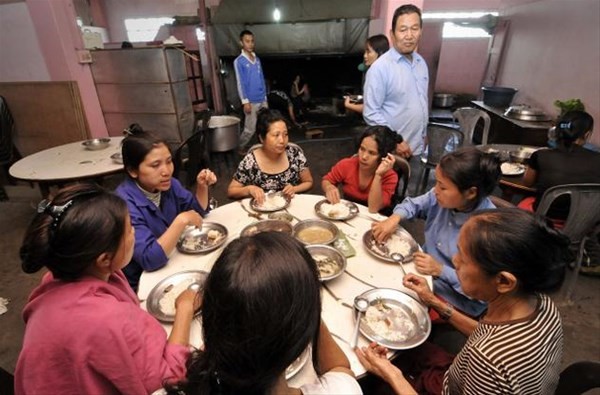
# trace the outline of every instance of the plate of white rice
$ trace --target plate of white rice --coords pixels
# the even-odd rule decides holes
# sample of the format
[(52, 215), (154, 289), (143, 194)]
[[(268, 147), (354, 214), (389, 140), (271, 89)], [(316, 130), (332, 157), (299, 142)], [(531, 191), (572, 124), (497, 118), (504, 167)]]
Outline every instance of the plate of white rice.
[(316, 203), (315, 207), (315, 211), (319, 217), (324, 219), (342, 221), (348, 220), (353, 218), (357, 215), (359, 211), (358, 206), (354, 203), (349, 201), (343, 200), (335, 204), (330, 203), (328, 200), (324, 199)]
[(175, 316), (175, 302), (178, 296), (192, 284), (197, 282), (203, 288), (204, 283), (208, 274), (206, 271), (185, 271), (177, 273), (166, 278), (159, 282), (150, 292), (146, 303), (147, 311), (160, 321), (169, 322), (174, 322)]
[(385, 242), (379, 243), (373, 238), (372, 231), (368, 230), (363, 236), (363, 245), (368, 252), (374, 256), (387, 262), (394, 263), (396, 262), (389, 256), (394, 253), (400, 253), (404, 258), (402, 262), (406, 263), (412, 261), (414, 253), (418, 251), (420, 248), (418, 244), (407, 231), (400, 227), (396, 232), (391, 235)]
[(360, 296), (366, 299), (370, 303), (367, 311), (361, 316), (359, 329), (362, 334), (370, 340), (378, 343), (388, 348), (397, 350), (414, 348), (423, 343), (431, 333), (431, 321), (426, 307), (408, 294), (394, 289), (379, 288), (367, 291)]
[(290, 203), (290, 199), (286, 196), (281, 192), (270, 192), (265, 194), (265, 198), (262, 204), (258, 204), (256, 200), (253, 197), (250, 201), (250, 205), (253, 210), (260, 212), (273, 212), (277, 211), (282, 210), (288, 207)]

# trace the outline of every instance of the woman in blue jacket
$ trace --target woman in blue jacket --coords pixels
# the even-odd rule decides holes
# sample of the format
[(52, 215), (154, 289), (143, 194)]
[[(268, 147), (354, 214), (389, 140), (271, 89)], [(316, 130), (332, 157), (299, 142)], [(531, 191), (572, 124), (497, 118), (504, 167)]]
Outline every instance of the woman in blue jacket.
[(128, 178), (117, 188), (116, 193), (126, 201), (135, 231), (135, 245), (133, 259), (123, 270), (132, 288), (136, 291), (142, 271), (153, 271), (165, 266), (171, 253), (175, 248), (181, 234), (187, 226), (201, 227), (203, 217), (208, 213), (208, 187), (216, 182), (216, 175), (208, 169), (201, 170), (196, 177), (197, 184), (195, 194), (185, 189), (177, 179), (173, 178), (174, 166), (170, 149), (164, 140), (144, 131), (135, 123), (128, 129), (129, 135), (123, 140), (122, 147), (123, 162)]

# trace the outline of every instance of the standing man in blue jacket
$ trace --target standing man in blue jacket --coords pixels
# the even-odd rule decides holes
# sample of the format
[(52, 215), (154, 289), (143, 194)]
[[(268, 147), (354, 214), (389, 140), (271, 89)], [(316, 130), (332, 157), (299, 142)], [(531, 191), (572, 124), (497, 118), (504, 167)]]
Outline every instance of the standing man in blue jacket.
[(240, 41), (242, 48), (241, 54), (234, 60), (234, 67), (236, 75), (238, 92), (244, 110), (245, 116), (244, 129), (240, 137), (239, 147), (242, 151), (255, 133), (257, 116), (258, 111), (264, 107), (268, 107), (266, 93), (266, 87), (260, 60), (254, 52), (255, 43), (253, 33), (248, 30), (243, 30), (240, 34)]

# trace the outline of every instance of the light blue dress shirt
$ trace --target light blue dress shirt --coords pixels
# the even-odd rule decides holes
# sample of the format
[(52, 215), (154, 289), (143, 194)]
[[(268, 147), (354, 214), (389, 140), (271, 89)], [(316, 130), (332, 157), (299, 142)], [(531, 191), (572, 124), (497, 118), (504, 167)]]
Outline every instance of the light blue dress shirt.
[(411, 219), (416, 218), (425, 219), (425, 238), (424, 251), (429, 254), (437, 261), (443, 264), (443, 269), (441, 275), (433, 280), (434, 292), (462, 311), (473, 316), (479, 316), (486, 308), (486, 303), (472, 299), (465, 295), (461, 287), (451, 260), (458, 250), (457, 245), (459, 232), (463, 224), (477, 211), (496, 208), (489, 198), (483, 199), (472, 212), (459, 212), (441, 207), (438, 203), (432, 188), (430, 191), (420, 196), (406, 199), (394, 208), (394, 213), (405, 219)]
[(364, 106), (363, 115), (365, 122), (369, 125), (384, 125), (401, 135), (409, 145), (414, 155), (419, 155), (423, 152), (428, 116), (428, 69), (425, 61), (418, 53), (413, 52), (411, 61), (392, 47), (375, 61), (367, 71), (364, 89)]

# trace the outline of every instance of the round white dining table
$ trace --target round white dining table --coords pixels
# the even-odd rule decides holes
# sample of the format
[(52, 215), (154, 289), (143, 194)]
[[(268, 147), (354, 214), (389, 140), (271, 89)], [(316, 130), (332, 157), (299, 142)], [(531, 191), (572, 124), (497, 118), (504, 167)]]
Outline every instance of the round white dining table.
[[(367, 290), (375, 288), (393, 288), (409, 294), (416, 298), (414, 292), (403, 287), (402, 282), (403, 273), (397, 264), (385, 262), (372, 256), (363, 245), (362, 238), (365, 232), (369, 230), (373, 221), (386, 218), (378, 214), (370, 214), (365, 206), (358, 205), (360, 210), (357, 216), (347, 221), (333, 221), (344, 234), (357, 253), (353, 256), (347, 259), (347, 271), (340, 276), (324, 284), (322, 295), (322, 318), (327, 325), (334, 338), (349, 359), (353, 371), (357, 377), (364, 375), (366, 371), (349, 345), (355, 322), (355, 313), (352, 307), (354, 298)], [(155, 285), (165, 278), (182, 271), (193, 270), (202, 270), (209, 272), (226, 244), (220, 248), (203, 255), (190, 255), (175, 251), (170, 255), (168, 264), (159, 270), (151, 272), (143, 272), (139, 283), (138, 296), (145, 309), (145, 301)], [(213, 210), (205, 217), (203, 221), (215, 222), (225, 226), (228, 231), (228, 242), (238, 237), (243, 228), (258, 220), (251, 217), (242, 209), (242, 204), (249, 210), (249, 198), (221, 206)], [(325, 198), (320, 195), (300, 194), (293, 197), (287, 211), (296, 217), (293, 223), (300, 219), (318, 218), (314, 208), (315, 204)], [(288, 381), (291, 386), (297, 387), (315, 380), (316, 374), (310, 362)], [(201, 329), (199, 320), (193, 320), (190, 343), (198, 348), (202, 343)], [(416, 272), (413, 263), (407, 263), (403, 265), (407, 272)], [(358, 345), (362, 347), (369, 344), (369, 340), (360, 335)], [(163, 323), (165, 330), (170, 333), (171, 325)], [(428, 280), (431, 287), (431, 276)]]
[(110, 157), (114, 154), (121, 153), (121, 143), (124, 137), (111, 137), (108, 147), (100, 150), (88, 150), (82, 145), (83, 141), (66, 144), (50, 148), (27, 156), (14, 163), (8, 171), (13, 178), (29, 181), (38, 182), (43, 193), (47, 192), (48, 186), (59, 183), (94, 178), (123, 171), (123, 164), (116, 162)]

